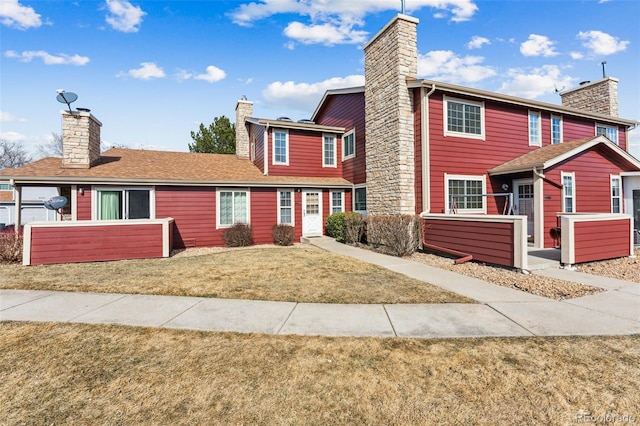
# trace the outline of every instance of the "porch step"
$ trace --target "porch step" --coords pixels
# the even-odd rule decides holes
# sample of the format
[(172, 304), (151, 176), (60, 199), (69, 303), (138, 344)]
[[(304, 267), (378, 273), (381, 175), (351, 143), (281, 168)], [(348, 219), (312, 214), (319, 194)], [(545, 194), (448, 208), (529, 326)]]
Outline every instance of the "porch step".
[(540, 250), (529, 250), (528, 255), (528, 269), (532, 271), (541, 270), (560, 267), (560, 250), (556, 249), (542, 249)]

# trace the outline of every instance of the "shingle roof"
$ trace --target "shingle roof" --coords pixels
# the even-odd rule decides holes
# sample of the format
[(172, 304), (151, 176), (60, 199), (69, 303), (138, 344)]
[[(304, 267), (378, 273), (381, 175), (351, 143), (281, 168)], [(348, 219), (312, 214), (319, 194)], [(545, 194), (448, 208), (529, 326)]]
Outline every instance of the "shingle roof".
[(351, 186), (349, 182), (342, 178), (279, 176), (265, 176), (249, 159), (239, 159), (234, 155), (208, 154), (122, 149), (113, 148), (101, 154), (101, 163), (87, 169), (64, 169), (60, 158), (46, 158), (19, 168), (0, 170), (0, 176), (12, 178), (19, 182), (66, 182), (70, 183), (99, 182), (175, 184), (180, 185), (190, 184), (255, 185), (312, 185)]
[(0, 202), (6, 202), (13, 201), (13, 191), (0, 191)]
[(540, 168), (545, 169), (580, 153), (597, 145), (603, 145), (615, 153), (624, 161), (630, 164), (632, 168), (640, 169), (640, 162), (632, 156), (614, 144), (604, 136), (595, 136), (542, 147), (529, 152), (506, 162), (487, 171), (492, 175), (497, 175), (513, 173), (532, 170), (534, 168)]

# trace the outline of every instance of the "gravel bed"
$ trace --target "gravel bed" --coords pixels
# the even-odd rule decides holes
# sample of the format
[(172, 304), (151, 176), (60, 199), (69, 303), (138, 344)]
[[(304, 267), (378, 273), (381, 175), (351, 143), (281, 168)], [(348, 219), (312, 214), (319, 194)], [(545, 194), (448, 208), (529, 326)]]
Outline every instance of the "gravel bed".
[(418, 252), (410, 256), (411, 260), (479, 279), (495, 284), (527, 292), (533, 294), (557, 300), (570, 299), (594, 294), (604, 291), (603, 289), (582, 284), (544, 277), (531, 274), (525, 274), (508, 269), (471, 261), (457, 265), (453, 264), (454, 259), (424, 252)]
[(640, 261), (637, 256), (640, 256), (640, 249), (636, 249), (635, 254), (636, 258), (626, 257), (602, 261), (593, 262), (576, 265), (577, 270), (581, 272), (608, 277), (611, 278), (640, 283)]

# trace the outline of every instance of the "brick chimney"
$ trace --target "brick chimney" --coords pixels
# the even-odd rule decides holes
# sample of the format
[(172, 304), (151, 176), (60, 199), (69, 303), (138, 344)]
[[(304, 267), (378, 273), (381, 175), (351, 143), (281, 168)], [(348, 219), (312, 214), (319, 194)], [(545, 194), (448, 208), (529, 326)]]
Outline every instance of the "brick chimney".
[(618, 117), (618, 79), (607, 77), (594, 82), (583, 82), (577, 87), (560, 93), (562, 100), (562, 105), (568, 107), (579, 109), (610, 116)]
[(236, 133), (236, 156), (240, 158), (249, 158), (250, 140), (248, 131), (245, 123), (245, 119), (252, 116), (253, 112), (253, 102), (247, 100), (245, 96), (237, 102), (236, 109), (236, 121), (235, 125)]
[(83, 169), (87, 169), (99, 162), (100, 156), (100, 129), (103, 124), (91, 114), (89, 110), (82, 109), (78, 111), (62, 111), (63, 168)]
[(365, 58), (365, 111), (367, 202), (368, 214), (414, 214), (416, 202), (415, 197), (415, 177), (413, 117), (411, 94), (407, 86), (406, 77), (417, 77), (417, 29), (418, 19), (399, 13), (376, 35), (364, 46)]

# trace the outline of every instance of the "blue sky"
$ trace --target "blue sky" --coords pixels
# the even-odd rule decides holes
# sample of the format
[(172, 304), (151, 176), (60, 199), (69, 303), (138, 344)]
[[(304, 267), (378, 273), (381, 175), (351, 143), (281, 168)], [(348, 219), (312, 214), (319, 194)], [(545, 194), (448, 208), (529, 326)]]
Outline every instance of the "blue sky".
[[(102, 138), (107, 145), (124, 145), (134, 148), (186, 151), (191, 140), (190, 132), (224, 114), (234, 122), (236, 101), (244, 94), (254, 102), (254, 116), (269, 118), (287, 116), (296, 119), (309, 118), (325, 90), (364, 84), (363, 44), (401, 10), (401, 0), (124, 1), (0, 0), (0, 138), (21, 143), (32, 152), (61, 132), (60, 110), (66, 107), (55, 100), (57, 88), (78, 94), (74, 107), (87, 107), (103, 123)], [(432, 79), (559, 104), (555, 89), (568, 89), (587, 79), (593, 81), (602, 77), (601, 61), (607, 61), (606, 74), (619, 79), (619, 116), (640, 121), (640, 1), (545, 1), (406, 0), (406, 13), (418, 18), (419, 77)], [(631, 152), (640, 158), (640, 128), (633, 132)]]

